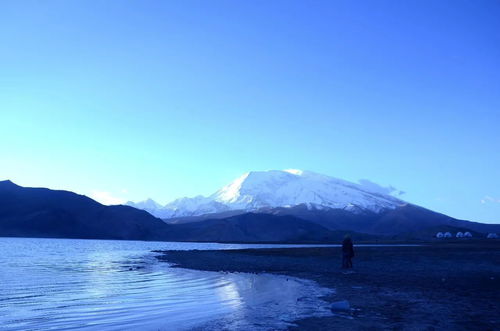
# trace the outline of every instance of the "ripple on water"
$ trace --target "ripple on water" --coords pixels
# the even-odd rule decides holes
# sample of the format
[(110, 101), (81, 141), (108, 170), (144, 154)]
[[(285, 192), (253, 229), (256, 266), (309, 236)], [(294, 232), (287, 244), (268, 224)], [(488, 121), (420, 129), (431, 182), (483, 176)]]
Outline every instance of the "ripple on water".
[[(51, 329), (64, 330), (78, 329), (99, 330), (149, 329), (154, 330), (190, 329), (197, 328), (217, 330), (225, 328), (236, 329), (283, 329), (293, 320), (312, 315), (330, 315), (327, 303), (318, 298), (332, 291), (319, 287), (312, 281), (266, 274), (220, 273), (171, 268), (165, 263), (158, 262), (151, 250), (168, 248), (204, 249), (224, 246), (214, 244), (174, 243), (80, 240), (0, 238), (0, 250), (3, 254), (0, 258), (0, 324), (3, 330), (47, 330)], [(245, 245), (236, 245), (239, 249)]]

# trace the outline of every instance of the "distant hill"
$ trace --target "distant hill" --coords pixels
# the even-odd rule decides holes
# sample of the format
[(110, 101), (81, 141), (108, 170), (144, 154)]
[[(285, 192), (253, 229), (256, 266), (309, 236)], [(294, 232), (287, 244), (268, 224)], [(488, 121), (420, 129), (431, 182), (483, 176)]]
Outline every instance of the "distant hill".
[[(268, 214), (247, 213), (220, 219), (209, 219), (197, 222), (175, 224), (170, 235), (177, 240), (190, 241), (241, 242), (325, 242), (340, 241), (346, 233), (346, 231), (332, 231), (318, 224), (292, 216), (279, 216)], [(374, 239), (375, 236), (352, 232), (350, 232), (353, 238), (359, 240), (367, 240)]]
[(154, 240), (162, 240), (170, 230), (170, 226), (146, 212), (127, 206), (105, 206), (85, 196), (66, 191), (51, 190), (44, 188), (27, 188), (19, 186), (9, 181), (0, 181), (0, 236), (45, 237), (103, 239)]
[[(487, 224), (460, 220), (417, 206), (409, 204), (395, 208), (377, 212), (367, 211), (354, 211), (339, 209), (315, 209), (303, 204), (292, 207), (263, 208), (253, 213), (253, 218), (268, 219), (268, 215), (291, 217), (308, 221), (321, 226), (330, 231), (363, 234), (363, 238), (398, 239), (431, 239), (438, 231), (471, 231), (474, 237), (485, 237), (487, 233), (493, 232), (500, 233), (500, 224)], [(189, 217), (175, 218), (164, 220), (170, 224), (180, 225), (195, 222), (200, 226), (204, 221), (217, 219), (221, 220), (232, 219), (237, 215), (246, 214), (244, 210)]]

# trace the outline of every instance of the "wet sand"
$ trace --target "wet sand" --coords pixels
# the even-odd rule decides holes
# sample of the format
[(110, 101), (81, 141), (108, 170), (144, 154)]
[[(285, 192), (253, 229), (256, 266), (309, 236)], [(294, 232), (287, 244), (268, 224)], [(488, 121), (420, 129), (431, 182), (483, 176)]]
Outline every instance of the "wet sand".
[(500, 330), (500, 241), (437, 243), (414, 247), (355, 247), (354, 267), (351, 272), (340, 269), (341, 261), (340, 248), (300, 248), (254, 249), (219, 251), (164, 251), (160, 259), (173, 263), (178, 267), (212, 271), (259, 273), (265, 272), (312, 279), (322, 286), (335, 289), (336, 293), (324, 299), (333, 302), (348, 300), (351, 309), (344, 311), (335, 311), (333, 316), (300, 320), (290, 329), (305, 330), (335, 330), (339, 329), (362, 330)]

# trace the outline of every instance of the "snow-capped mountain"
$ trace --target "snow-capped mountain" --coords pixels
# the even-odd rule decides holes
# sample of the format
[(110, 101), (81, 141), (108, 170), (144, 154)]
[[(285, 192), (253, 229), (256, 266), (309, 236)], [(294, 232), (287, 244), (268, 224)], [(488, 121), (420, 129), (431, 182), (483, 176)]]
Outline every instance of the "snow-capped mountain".
[(309, 209), (342, 209), (354, 212), (365, 210), (375, 212), (395, 208), (405, 204), (405, 202), (389, 194), (388, 190), (366, 180), (358, 184), (308, 171), (290, 169), (288, 170), (254, 171), (246, 173), (220, 189), (209, 197), (199, 196), (192, 198), (184, 198), (178, 199), (162, 207), (150, 200), (141, 203), (129, 205), (146, 210), (158, 217), (167, 218), (194, 216), (235, 210), (252, 211), (280, 207), (292, 207), (305, 204)]

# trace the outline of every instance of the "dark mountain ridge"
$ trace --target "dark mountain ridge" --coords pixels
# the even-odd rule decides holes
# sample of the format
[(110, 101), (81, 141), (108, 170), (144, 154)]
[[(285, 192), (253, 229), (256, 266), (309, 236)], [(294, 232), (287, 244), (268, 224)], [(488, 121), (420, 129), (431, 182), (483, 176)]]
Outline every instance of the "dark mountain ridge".
[(170, 226), (146, 212), (131, 207), (119, 205), (115, 206), (105, 206), (85, 196), (68, 191), (21, 187), (9, 181), (0, 181), (0, 236), (52, 237), (63, 238), (110, 239), (149, 240), (160, 240), (168, 233)]

